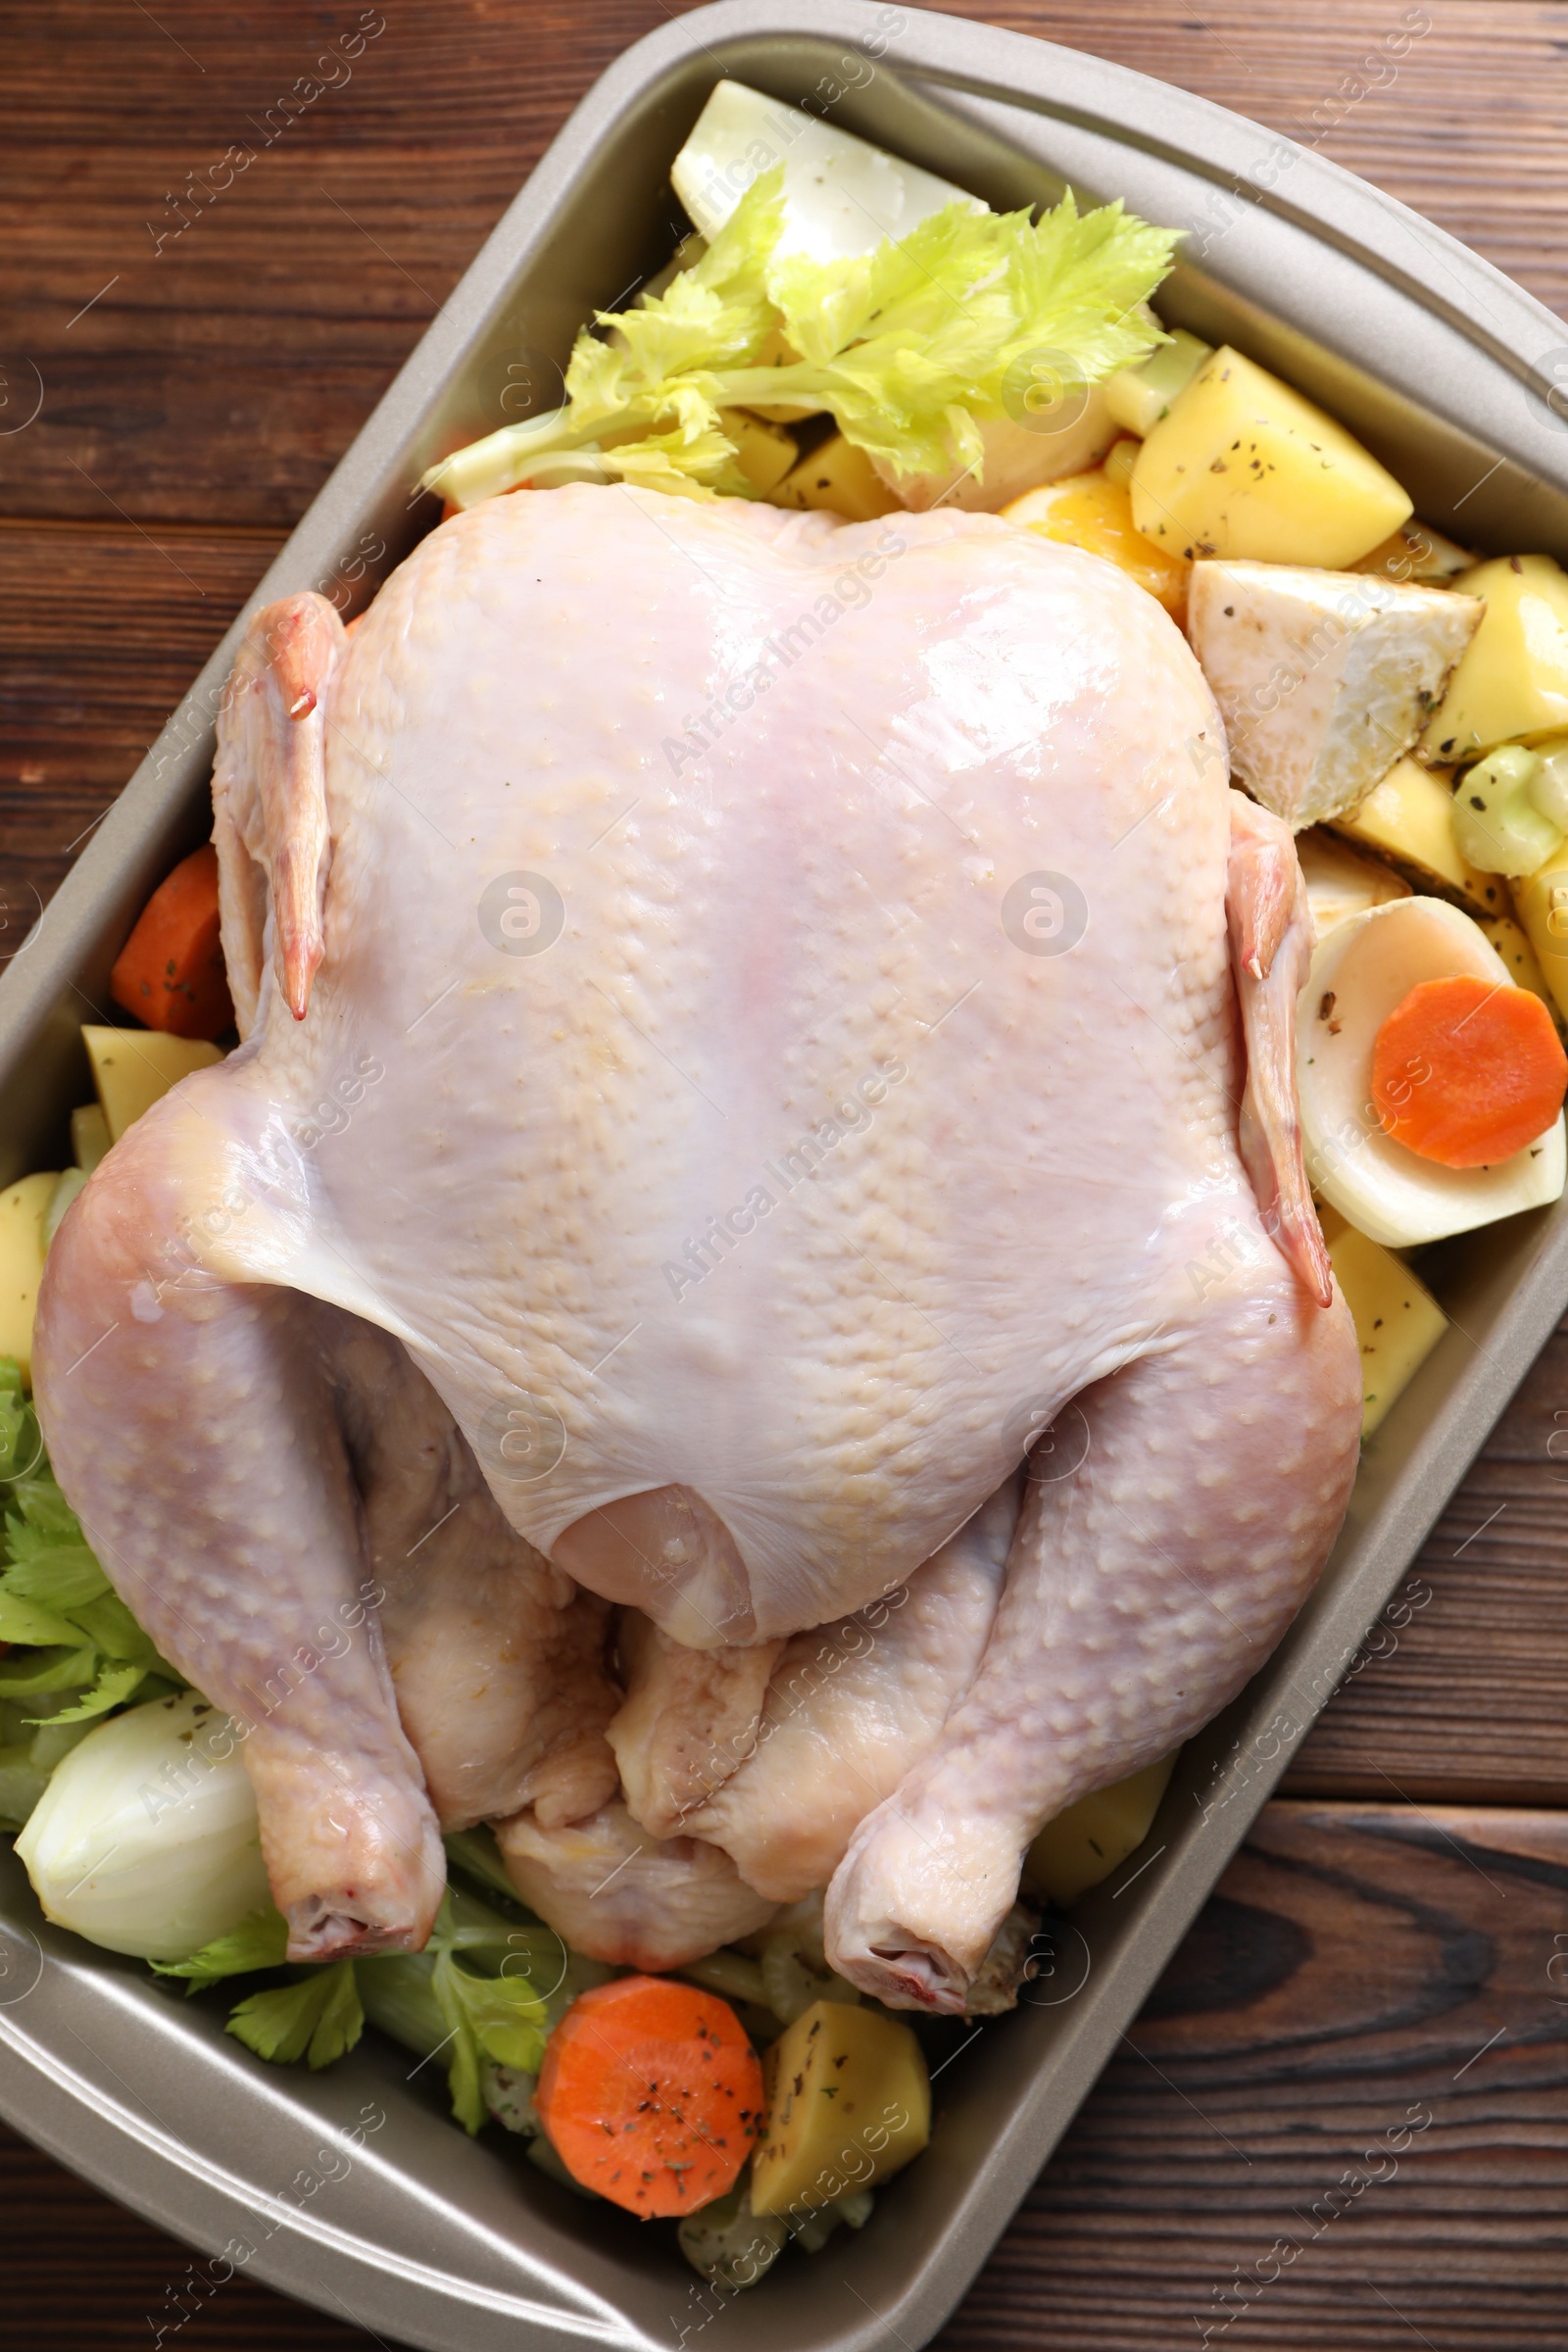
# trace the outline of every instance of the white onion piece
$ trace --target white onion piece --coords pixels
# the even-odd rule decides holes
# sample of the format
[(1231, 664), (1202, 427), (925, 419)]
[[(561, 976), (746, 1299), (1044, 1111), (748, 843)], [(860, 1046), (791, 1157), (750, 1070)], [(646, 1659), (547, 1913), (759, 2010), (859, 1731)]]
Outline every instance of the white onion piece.
[(1298, 1085), (1307, 1172), (1314, 1189), (1361, 1232), (1387, 1247), (1401, 1249), (1462, 1232), (1559, 1199), (1568, 1175), (1568, 1151), (1562, 1115), (1534, 1144), (1495, 1166), (1455, 1170), (1422, 1157), (1389, 1136), (1378, 1119), (1371, 1093), (1373, 1045), (1380, 1026), (1417, 984), (1458, 974), (1511, 987), (1511, 975), (1476, 922), (1444, 901), (1417, 895), (1372, 907), (1336, 926), (1318, 947), (1298, 1008)]
[(179, 1960), (232, 1929), (270, 1899), (260, 1848), (255, 1798), (229, 1720), (193, 1691), (137, 1707), (95, 1728), (60, 1762), (16, 1845), (47, 1917), (106, 1948), (157, 1960)]

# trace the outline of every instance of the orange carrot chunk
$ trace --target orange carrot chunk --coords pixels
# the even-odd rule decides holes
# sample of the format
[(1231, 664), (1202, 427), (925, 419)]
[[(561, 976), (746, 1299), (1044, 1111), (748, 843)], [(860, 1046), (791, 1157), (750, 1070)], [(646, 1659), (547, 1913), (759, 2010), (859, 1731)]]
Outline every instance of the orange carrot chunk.
[(1500, 1164), (1540, 1137), (1559, 1114), (1568, 1085), (1568, 1061), (1546, 1007), (1539, 997), (1521, 988), (1468, 974), (1419, 982), (1382, 1024), (1373, 1047), (1372, 1097), (1381, 1124), (1392, 1137), (1425, 1158), (1454, 1169)]
[(760, 2064), (732, 2009), (722, 1999), (681, 1982), (640, 1975), (620, 1979), (579, 1994), (548, 2040), (536, 2092), (536, 2107), (553, 2148), (578, 2182), (643, 2218), (692, 2213), (730, 2189), (761, 2130), (763, 2099)]
[(110, 990), (115, 1002), (152, 1028), (182, 1037), (215, 1041), (232, 1027), (234, 1016), (220, 941), (217, 851), (208, 843), (178, 863), (153, 894), (111, 971)]

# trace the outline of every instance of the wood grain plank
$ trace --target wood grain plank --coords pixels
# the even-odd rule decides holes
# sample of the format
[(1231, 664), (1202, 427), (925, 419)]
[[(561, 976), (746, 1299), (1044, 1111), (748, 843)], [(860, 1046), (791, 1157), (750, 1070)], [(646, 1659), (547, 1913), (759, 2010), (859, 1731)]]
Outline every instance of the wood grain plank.
[[(1079, 2352), (1144, 2352), (1202, 2336), (1221, 2287), (1293, 2233), (1302, 2249), (1226, 2333), (1234, 2346), (1489, 2352), (1563, 2341), (1563, 1993), (1548, 1975), (1568, 1931), (1568, 1893), (1550, 1819), (1534, 1834), (1555, 1859), (1499, 1854), (1506, 1824), (1443, 1810), (1457, 1795), (1564, 1802), (1568, 1584), (1557, 1481), (1568, 1476), (1568, 1354), (1560, 1336), (1537, 1368), (1417, 1566), (1430, 1594), (1326, 1712), (1291, 1782), (1315, 1799), (1272, 1806), (943, 2343), (952, 2352), (1064, 2342)], [(0, 432), (0, 516), (64, 520), (67, 539), (0, 536), (0, 641), (14, 654), (0, 842), (49, 888), (71, 839), (125, 771), (576, 97), (625, 42), (679, 11), (657, 0), (541, 0), (524, 15), (478, 0), (401, 0), (343, 86), (270, 143), (255, 123), (358, 10), (161, 1), (155, 12), (61, 0), (48, 11), (2, 8), (10, 106), (0, 175), (6, 405), (43, 373), (45, 412), (24, 433)], [(1537, 0), (1434, 0), (1393, 81), (1358, 94), (1356, 65), (1422, 13), (1356, 0), (1232, 0), (1187, 17), (1126, 0), (955, 0), (960, 12), (1110, 55), (1305, 138), (1455, 231), (1560, 311), (1568, 309), (1568, 263), (1555, 230), (1568, 187), (1563, 90), (1568, 10)], [(145, 2344), (186, 2270), (184, 2252), (10, 2138), (0, 2140), (0, 2237), (9, 2337), (50, 2348)], [(342, 2346), (365, 2335), (237, 2279), (178, 2330), (183, 2347)], [(163, 194), (247, 137), (255, 163), (156, 260), (145, 221), (170, 219)], [(1336, 2180), (1416, 2101), (1435, 2118), (1385, 2180), (1315, 2227)], [(1357, 1810), (1315, 1797), (1402, 1791), (1422, 1808)], [(207, 593), (194, 594), (123, 520), (139, 520)]]
[(1230, 2352), (1381, 2352), (1424, 2342), (1436, 2352), (1546, 2352), (1562, 2343), (1568, 2232), (1568, 1817), (1277, 1802), (1269, 1807), (1016, 2220), (997, 2258), (939, 2343), (944, 2352), (1021, 2352), (1048, 2337), (1081, 2352), (1124, 2352), (1222, 2341)]
[[(536, 0), (525, 21), (483, 0), (402, 0), (354, 61), (332, 50), (363, 13), (172, 1), (156, 13), (63, 0), (49, 9), (8, 12), (9, 115), (0, 200), (16, 222), (0, 256), (17, 406), (40, 373), (45, 406), (25, 434), (0, 435), (0, 510), (11, 514), (286, 523), (296, 517), (578, 95), (628, 41), (682, 12), (661, 0)], [(1290, 0), (1229, 0), (1190, 20), (1122, 0), (1092, 11), (1064, 0), (958, 0), (957, 11), (1089, 48), (1182, 84), (1314, 143), (1449, 227), (1558, 308), (1568, 308), (1568, 263), (1541, 227), (1568, 192), (1558, 91), (1568, 17), (1538, 0), (1432, 0), (1431, 9), (1372, 11), (1349, 0), (1306, 15)], [(279, 100), (339, 71), (343, 78), (288, 120)], [(232, 147), (232, 185), (191, 197)]]
[[(1555, 2352), (1561, 2343), (1568, 2238), (1568, 1817), (1464, 1809), (1295, 1804), (1269, 1807), (941, 2344), (942, 2352), (1031, 2352), (1045, 2337), (1080, 2352), (1144, 2352), (1199, 2340), (1205, 2324), (1230, 2352), (1385, 2352), (1422, 2338), (1439, 2352)], [(186, 2254), (18, 2142), (0, 2133), (0, 2246), (8, 2313), (27, 2313), (27, 2346), (46, 2352), (141, 2347), (186, 2273)], [(295, 2309), (239, 2276), (179, 2329), (181, 2352), (277, 2343), (325, 2352), (363, 2338), (332, 2318)]]
[(100, 815), (106, 810), (276, 551), (280, 534), (176, 526), (0, 521), (0, 958), (15, 949)]
[(1568, 1332), (1565, 1325), (1543, 1351), (1444, 1515), (1369, 1644), (1371, 1654), (1328, 1704), (1298, 1755), (1284, 1788), (1292, 1793), (1568, 1805)]

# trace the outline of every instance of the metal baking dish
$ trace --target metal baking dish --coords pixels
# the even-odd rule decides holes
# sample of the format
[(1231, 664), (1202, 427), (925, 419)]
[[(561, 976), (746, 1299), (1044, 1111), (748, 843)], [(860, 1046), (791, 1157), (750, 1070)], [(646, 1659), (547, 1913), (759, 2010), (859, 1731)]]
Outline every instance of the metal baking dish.
[[(1022, 2009), (987, 2025), (940, 2074), (932, 2148), (884, 2197), (869, 2227), (808, 2260), (790, 2257), (735, 2316), (683, 2266), (666, 2235), (553, 2187), (498, 2132), (471, 2144), (446, 2121), (439, 2083), (381, 2043), (318, 2079), (264, 2068), (222, 2035), (220, 2008), (173, 1999), (143, 1972), (47, 1929), (14, 1859), (0, 1856), (0, 2109), (38, 2143), (214, 2260), (212, 2280), (237, 2266), (391, 2338), (464, 2352), (514, 2344), (665, 2345), (741, 2324), (756, 2352), (819, 2352), (928, 2339), (962, 2293), (1201, 1904), (1479, 1445), (1568, 1302), (1568, 1201), (1454, 1246), (1440, 1278), (1452, 1328), (1368, 1449), (1330, 1570), (1280, 1651), (1227, 1714), (1190, 1746), (1147, 1848), (1078, 1909)], [(574, 329), (667, 256), (679, 227), (667, 167), (719, 74), (731, 74), (820, 111), (1000, 204), (1051, 199), (1064, 181), (1193, 232), (1161, 304), (1170, 321), (1235, 341), (1339, 413), (1412, 489), (1420, 514), (1483, 548), (1568, 551), (1568, 431), (1552, 401), (1568, 329), (1477, 258), (1326, 161), (1208, 104), (1099, 60), (969, 22), (852, 0), (721, 0), (642, 40), (602, 78), (557, 139), (267, 576), (254, 602), (315, 584), (357, 606), (434, 517), (411, 487), (431, 458), (520, 412), (519, 387), (547, 407)], [(240, 624), (236, 622), (0, 984), (1, 1182), (60, 1152), (66, 1112), (90, 1093), (75, 1025), (100, 1010), (108, 966), (150, 886), (207, 829), (211, 720)], [(356, 2147), (343, 2137), (363, 2115), (383, 2117)]]

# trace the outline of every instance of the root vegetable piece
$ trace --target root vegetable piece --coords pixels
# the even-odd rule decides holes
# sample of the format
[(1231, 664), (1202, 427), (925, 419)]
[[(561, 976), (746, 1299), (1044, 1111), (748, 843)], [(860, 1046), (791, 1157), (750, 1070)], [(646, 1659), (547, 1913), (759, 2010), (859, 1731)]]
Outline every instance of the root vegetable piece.
[(1167, 555), (1134, 527), (1130, 497), (1125, 484), (1113, 480), (1102, 467), (1031, 490), (1003, 509), (1004, 518), (1053, 540), (1072, 545), (1116, 564), (1180, 620), (1186, 610), (1190, 564)]
[(1123, 1781), (1076, 1801), (1038, 1832), (1025, 1859), (1025, 1878), (1053, 1902), (1067, 1907), (1086, 1891), (1103, 1881), (1146, 1840), (1177, 1760), (1174, 1753)]
[(1352, 811), (1330, 820), (1334, 832), (1392, 860), (1414, 879), (1418, 889), (1456, 900), (1480, 916), (1506, 912), (1507, 889), (1499, 877), (1472, 867), (1459, 852), (1452, 828), (1452, 790), (1447, 780), (1409, 758), (1401, 759)]
[[(1515, 915), (1537, 956), (1543, 977), (1559, 1013), (1568, 1021), (1568, 839), (1533, 875), (1514, 884), (1512, 893)], [(1521, 972), (1515, 975), (1521, 985), (1529, 985)], [(1498, 952), (1506, 958), (1506, 951), (1499, 946)]]
[[(1496, 1164), (1446, 1166), (1408, 1148), (1385, 1129), (1372, 1099), (1373, 1054), (1379, 1032), (1416, 986), (1462, 976), (1481, 984), (1480, 993), (1515, 994), (1508, 971), (1477, 922), (1445, 901), (1418, 896), (1375, 906), (1338, 925), (1317, 947), (1297, 1012), (1298, 1083), (1305, 1164), (1315, 1192), (1359, 1231), (1391, 1250), (1402, 1250), (1471, 1230), (1558, 1200), (1568, 1177), (1568, 1132), (1558, 1116), (1533, 1142)], [(1541, 1018), (1550, 1026), (1544, 1006), (1531, 999)], [(1477, 1067), (1479, 1052), (1464, 1056)]]
[(765, 497), (796, 465), (799, 453), (794, 439), (779, 427), (746, 412), (734, 409), (719, 412), (721, 428), (736, 447), (736, 466), (759, 496)]
[(165, 1033), (84, 1024), (81, 1032), (111, 1142), (117, 1144), (131, 1124), (176, 1084), (197, 1069), (215, 1064), (224, 1058), (220, 1049), (203, 1040), (176, 1038)]
[(690, 2214), (722, 2195), (733, 2185), (760, 2129), (763, 2111), (761, 2065), (730, 2006), (716, 1995), (671, 1980), (639, 1975), (619, 1979), (579, 1995), (550, 2037), (534, 2099), (551, 2144), (577, 2182), (643, 2218)]
[(1482, 621), (1422, 739), (1420, 757), (1434, 763), (1464, 762), (1506, 742), (1548, 733), (1568, 726), (1568, 578), (1554, 561), (1541, 554), (1488, 561), (1457, 577), (1454, 592), (1485, 601)]
[(1399, 1257), (1348, 1225), (1332, 1209), (1323, 1210), (1323, 1226), (1331, 1262), (1354, 1322), (1361, 1358), (1363, 1389), (1362, 1438), (1371, 1437), (1448, 1327), (1443, 1308)]
[(1256, 563), (1204, 561), (1192, 566), (1188, 633), (1224, 716), (1236, 774), (1257, 800), (1298, 828), (1351, 810), (1411, 747), (1481, 620), (1474, 600), (1363, 575)]
[(1316, 941), (1320, 941), (1338, 924), (1373, 906), (1410, 895), (1410, 885), (1381, 860), (1364, 857), (1324, 829), (1311, 829), (1297, 836), (1296, 848), (1307, 893)]
[(24, 1385), (30, 1381), (30, 1356), (36, 1294), (46, 1252), (42, 1221), (59, 1176), (52, 1172), (26, 1176), (0, 1193), (0, 1354), (17, 1359)]
[(898, 510), (901, 502), (880, 478), (867, 453), (837, 432), (807, 457), (800, 460), (767, 494), (767, 502), (775, 506), (831, 511), (850, 520), (870, 520)]
[(1002, 416), (978, 420), (984, 458), (978, 466), (953, 464), (947, 470), (900, 476), (883, 461), (875, 468), (903, 507), (916, 512), (947, 504), (964, 511), (997, 512), (1034, 487), (1075, 475), (1098, 465), (1119, 430), (1107, 407), (1103, 386), (1060, 381), (1042, 361), (1034, 383), (1025, 387), (1020, 404), (1023, 416)]
[(1231, 347), (1220, 347), (1197, 373), (1145, 441), (1131, 476), (1136, 526), (1172, 555), (1339, 568), (1357, 563), (1408, 518), (1413, 503), (1393, 476), (1338, 423), (1304, 398)]
[(819, 1999), (792, 2023), (766, 2053), (766, 2129), (754, 2162), (751, 2195), (753, 2212), (760, 2215), (809, 2211), (892, 2175), (926, 2146), (930, 2127), (930, 2088), (924, 2057), (911, 2029), (875, 2011)]
[(1480, 919), (1480, 926), (1507, 969), (1514, 984), (1538, 996), (1547, 1008), (1561, 1032), (1563, 1015), (1556, 1004), (1536, 950), (1526, 932), (1512, 915), (1504, 914)]
[(208, 843), (178, 863), (154, 892), (111, 970), (110, 990), (115, 1002), (153, 1029), (184, 1038), (215, 1040), (233, 1025), (233, 1012), (220, 940), (217, 851)]
[(1476, 564), (1474, 556), (1429, 525), (1411, 518), (1350, 568), (1356, 571), (1374, 573), (1397, 582), (1437, 585), (1448, 583)]
[(111, 1148), (112, 1139), (101, 1103), (94, 1102), (77, 1106), (71, 1114), (71, 1139), (75, 1165), (86, 1174), (91, 1174)]
[(1375, 1038), (1372, 1060), (1372, 1098), (1386, 1132), (1419, 1155), (1451, 1169), (1494, 1166), (1525, 1149), (1557, 1120), (1568, 1086), (1568, 1062), (1549, 1013), (1537, 996), (1511, 985), (1489, 984), (1477, 975), (1457, 974), (1419, 982), (1383, 1022)]

